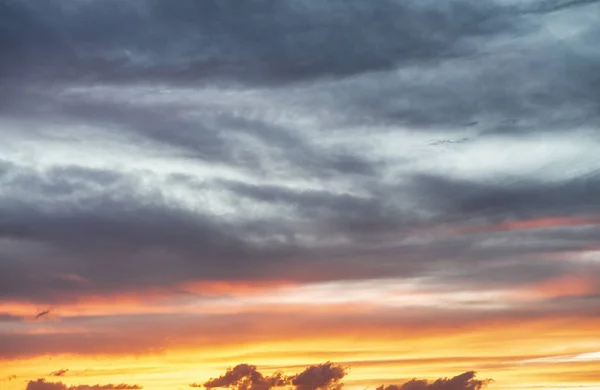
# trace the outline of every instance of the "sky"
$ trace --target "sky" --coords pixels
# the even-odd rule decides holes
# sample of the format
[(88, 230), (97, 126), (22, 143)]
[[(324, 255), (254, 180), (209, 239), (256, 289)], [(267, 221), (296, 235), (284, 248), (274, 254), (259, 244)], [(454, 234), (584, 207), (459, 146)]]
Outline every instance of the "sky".
[(600, 389), (600, 0), (0, 0), (0, 389), (5, 390), (175, 390), (198, 388), (330, 390), (461, 390)]

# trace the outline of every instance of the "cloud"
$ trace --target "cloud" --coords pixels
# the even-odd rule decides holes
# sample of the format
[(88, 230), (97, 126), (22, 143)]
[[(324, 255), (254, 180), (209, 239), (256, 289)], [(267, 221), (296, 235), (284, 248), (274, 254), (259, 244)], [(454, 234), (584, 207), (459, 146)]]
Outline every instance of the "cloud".
[[(548, 0), (537, 3), (528, 10), (534, 12), (554, 12), (559, 10), (583, 6), (593, 4), (597, 4), (599, 0)], [(527, 9), (527, 6), (524, 8)]]
[(49, 376), (53, 376), (60, 377), (65, 375), (69, 370), (67, 369), (61, 369), (50, 373)]
[[(256, 366), (241, 364), (227, 370), (226, 374), (218, 378), (209, 380), (202, 385), (192, 383), (190, 387), (222, 388), (247, 389), (269, 389), (273, 387), (279, 387), (292, 384), (297, 390), (338, 389), (344, 385), (340, 382), (347, 374), (349, 368), (331, 362), (308, 366), (305, 370), (298, 374), (284, 378), (280, 372), (271, 377), (265, 377), (257, 371)], [(376, 390), (480, 390), (486, 387), (491, 381), (490, 379), (478, 380), (474, 371), (469, 371), (451, 378), (441, 378), (431, 382), (420, 379), (413, 379), (401, 385), (378, 386)]]
[(331, 362), (322, 364), (309, 366), (305, 370), (298, 374), (288, 377), (284, 376), (280, 371), (270, 376), (264, 376), (257, 370), (256, 366), (245, 364), (241, 364), (227, 370), (226, 374), (218, 378), (211, 379), (202, 385), (196, 384), (191, 384), (190, 387), (199, 387), (203, 386), (208, 389), (217, 388), (232, 388), (240, 390), (268, 390), (274, 387), (280, 387), (292, 384), (296, 389), (301, 390), (331, 389), (341, 387), (340, 381), (347, 373), (347, 368)]
[[(2, 267), (12, 268), (11, 277), (6, 274), (6, 282), (0, 290), (0, 294), (18, 295), (24, 287), (33, 295), (45, 296), (49, 289), (61, 294), (97, 286), (103, 289), (122, 284), (114, 278), (120, 261), (116, 261), (113, 267), (106, 267), (104, 261), (94, 260), (89, 256), (93, 247), (95, 253), (112, 253), (112, 257), (136, 257), (150, 248), (162, 248), (167, 254), (154, 260), (147, 257), (136, 260), (151, 263), (141, 276), (138, 269), (122, 270), (125, 274), (135, 272), (140, 283), (155, 284), (155, 265), (162, 269), (169, 257), (182, 259), (193, 268), (199, 267), (215, 277), (220, 273), (218, 263), (228, 257), (230, 262), (268, 254), (243, 241), (234, 231), (227, 231), (222, 223), (208, 216), (189, 214), (184, 210), (164, 203), (155, 198), (139, 203), (140, 197), (135, 195), (136, 187), (124, 182), (115, 186), (111, 194), (95, 186), (102, 185), (109, 189), (111, 185), (94, 176), (94, 171), (88, 176), (82, 174), (76, 182), (71, 173), (61, 173), (49, 180), (54, 183), (64, 182), (67, 198), (62, 201), (56, 198), (47, 207), (39, 203), (36, 209), (25, 205), (30, 204), (26, 199), (6, 198), (0, 205), (1, 209), (12, 210), (0, 224), (3, 237), (11, 237), (27, 246), (33, 241), (49, 245), (47, 258), (52, 257), (52, 248), (59, 249), (68, 260), (64, 269), (41, 261), (36, 272), (20, 273), (25, 270), (15, 262), (7, 261)], [(38, 271), (41, 279), (36, 289), (30, 289), (24, 278), (32, 278)], [(66, 280), (57, 274), (77, 274), (80, 278)], [(71, 208), (73, 197), (80, 197), (81, 207)], [(26, 179), (34, 186), (41, 181), (37, 176), (31, 176)], [(178, 271), (169, 265), (174, 281), (180, 279), (187, 271), (179, 276), (175, 275)], [(195, 255), (204, 247), (204, 253), (202, 261)], [(77, 259), (84, 254), (88, 260), (82, 263)], [(82, 283), (81, 278), (88, 279), (92, 283)], [(19, 185), (15, 183), (12, 189), (18, 189)], [(170, 224), (172, 233), (166, 232)], [(161, 278), (168, 275), (161, 272)], [(195, 261), (191, 262), (190, 257), (195, 257)]]
[(439, 176), (417, 175), (413, 178), (414, 186), (422, 197), (424, 205), (431, 207), (438, 207), (441, 212), (451, 215), (460, 215), (464, 218), (474, 217), (478, 216), (493, 219), (525, 218), (533, 216), (592, 215), (600, 211), (597, 204), (594, 200), (600, 193), (600, 174), (595, 172), (588, 174), (576, 176), (568, 180), (555, 182), (544, 182), (533, 179), (525, 181), (501, 180), (492, 183), (472, 180), (457, 180)]
[(426, 380), (413, 379), (401, 385), (391, 385), (378, 387), (377, 390), (479, 390), (484, 388), (492, 381), (488, 379), (482, 380), (475, 379), (476, 373), (473, 371), (469, 371), (451, 378), (440, 378), (433, 382), (430, 382)]
[(41, 317), (49, 315), (50, 311), (51, 310), (45, 310), (36, 314), (34, 318), (36, 320), (41, 318)]
[[(207, 389), (218, 388), (231, 388), (239, 390), (268, 390), (274, 387), (281, 387), (288, 383), (287, 379), (283, 377), (281, 373), (276, 373), (271, 376), (264, 376), (257, 370), (256, 366), (245, 364), (241, 364), (229, 369), (226, 373), (218, 378), (210, 379), (202, 385)], [(201, 387), (201, 385), (195, 384), (191, 384), (190, 387)]]
[(139, 390), (144, 388), (138, 385), (121, 384), (93, 385), (71, 385), (69, 386), (61, 382), (46, 382), (46, 380), (42, 378), (33, 381), (29, 381), (27, 385), (26, 390)]
[(296, 375), (291, 378), (291, 383), (299, 390), (333, 389), (337, 389), (341, 387), (340, 381), (346, 376), (348, 369), (338, 364), (329, 362), (322, 364), (309, 366), (302, 372)]
[[(553, 232), (532, 229), (519, 237), (532, 241), (523, 245), (483, 245), (476, 229), (454, 237), (432, 235), (428, 245), (409, 242), (412, 235), (440, 224), (457, 224), (457, 232), (472, 221), (484, 231), (487, 224), (496, 225), (526, 218), (539, 219), (552, 214), (552, 218), (595, 212), (596, 176), (555, 183), (511, 182), (487, 183), (474, 180), (458, 180), (435, 176), (417, 175), (400, 187), (381, 186), (377, 192), (358, 195), (323, 189), (299, 189), (273, 185), (262, 185), (222, 179), (211, 182), (211, 188), (220, 189), (231, 195), (239, 206), (234, 220), (227, 220), (206, 210), (188, 209), (171, 200), (160, 177), (154, 178), (156, 189), (143, 188), (132, 174), (77, 167), (65, 167), (39, 172), (29, 170), (7, 163), (3, 179), (7, 185), (0, 208), (7, 217), (0, 224), (4, 236), (13, 240), (3, 265), (1, 294), (50, 302), (68, 299), (74, 291), (92, 293), (129, 289), (171, 286), (191, 280), (237, 280), (294, 279), (298, 281), (315, 280), (325, 265), (320, 259), (326, 257), (337, 266), (327, 272), (334, 278), (371, 277), (389, 276), (391, 258), (402, 252), (404, 261), (395, 263), (394, 269), (406, 275), (418, 275), (441, 255), (447, 258), (461, 257), (463, 263), (511, 255), (557, 250), (575, 250), (593, 242), (593, 231), (587, 240), (581, 231), (572, 239), (563, 231), (561, 240), (538, 242)], [(419, 209), (433, 211), (435, 217), (430, 221), (400, 207), (392, 201), (397, 190), (418, 200)], [(289, 210), (284, 218), (248, 213), (244, 204)], [(563, 271), (557, 264), (536, 262), (533, 266), (543, 273)], [(33, 273), (23, 259), (39, 257), (44, 256)], [(525, 262), (514, 266), (514, 277), (527, 275), (522, 270), (530, 266)], [(360, 268), (360, 256), (368, 256), (373, 260), (368, 270)], [(197, 182), (187, 177), (177, 185), (191, 190)], [(496, 238), (508, 239), (513, 232), (506, 230), (494, 232)], [(105, 267), (107, 259), (113, 259), (111, 267)]]
[(70, 386), (66, 389), (81, 390), (138, 390), (144, 388), (138, 385), (120, 384), (115, 385), (111, 384), (106, 385), (84, 385)]
[[(417, 59), (434, 60), (471, 53), (473, 49), (467, 38), (484, 37), (510, 25), (511, 20), (498, 5), (457, 0), (440, 9), (432, 2), (400, 2), (388, 0), (371, 5), (358, 1), (333, 1), (326, 4), (312, 0), (304, 0), (300, 6), (291, 2), (251, 1), (241, 7), (234, 1), (199, 3), (187, 0), (170, 5), (151, 0), (133, 4), (94, 1), (62, 7), (55, 0), (42, 6), (8, 2), (3, 5), (2, 15), (15, 24), (3, 24), (3, 35), (9, 37), (8, 44), (2, 46), (4, 57), (13, 59), (2, 67), (7, 72), (20, 74), (24, 69), (31, 74), (106, 80), (143, 79), (195, 82), (199, 79), (214, 78), (242, 79), (263, 83), (292, 81), (328, 76), (337, 77), (390, 68), (401, 62)], [(48, 62), (41, 70), (31, 59), (37, 55), (45, 57)], [(176, 45), (167, 38), (176, 30), (181, 41)], [(120, 18), (118, 24), (109, 15)], [(376, 17), (379, 23), (369, 23)]]

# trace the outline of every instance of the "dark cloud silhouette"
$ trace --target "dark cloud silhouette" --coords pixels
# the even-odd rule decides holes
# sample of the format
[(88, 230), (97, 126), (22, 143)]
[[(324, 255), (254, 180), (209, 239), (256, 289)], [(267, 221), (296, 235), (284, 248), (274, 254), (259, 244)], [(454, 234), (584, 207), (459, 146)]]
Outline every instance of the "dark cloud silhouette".
[(469, 371), (451, 378), (441, 378), (431, 382), (427, 381), (427, 380), (413, 379), (401, 385), (391, 385), (378, 387), (377, 390), (479, 390), (484, 388), (492, 381), (488, 379), (483, 380), (475, 379), (476, 375), (475, 371)]
[(50, 373), (49, 376), (53, 376), (60, 377), (65, 375), (69, 370), (67, 369), (61, 369)]
[(47, 382), (45, 379), (41, 378), (34, 381), (29, 381), (27, 385), (26, 390), (139, 390), (144, 388), (138, 385), (121, 384), (93, 385), (73, 385), (69, 386), (61, 382)]
[[(339, 389), (344, 385), (340, 382), (348, 374), (348, 368), (331, 362), (320, 364), (312, 365), (296, 375), (285, 377), (279, 372), (270, 377), (266, 377), (258, 372), (256, 366), (241, 364), (227, 370), (226, 374), (218, 378), (211, 379), (203, 384), (191, 384), (190, 387), (222, 388), (245, 389), (269, 389), (288, 385), (292, 385), (299, 390), (334, 389)], [(480, 390), (486, 387), (491, 381), (490, 379), (476, 379), (476, 372), (469, 371), (451, 378), (441, 378), (432, 382), (420, 379), (413, 379), (401, 385), (380, 386), (375, 390)]]
[(217, 388), (232, 388), (240, 390), (268, 390), (274, 387), (280, 387), (288, 385), (292, 385), (299, 390), (309, 390), (341, 388), (340, 382), (347, 373), (347, 368), (331, 362), (322, 364), (309, 366), (302, 372), (293, 376), (285, 377), (282, 373), (278, 372), (270, 376), (264, 376), (258, 371), (256, 366), (245, 364), (241, 364), (227, 370), (225, 374), (218, 378), (211, 379), (202, 385), (196, 384), (191, 384), (190, 387), (199, 387), (203, 386), (208, 389)]
[(49, 315), (50, 311), (51, 310), (45, 310), (36, 314), (34, 318), (36, 320), (48, 315)]
[(349, 369), (336, 363), (328, 362), (323, 364), (309, 366), (302, 372), (292, 377), (290, 382), (299, 390), (333, 389), (341, 388), (341, 383), (340, 382), (346, 375)]
[(138, 390), (144, 388), (138, 385), (120, 384), (115, 385), (111, 384), (106, 385), (85, 385), (69, 386), (68, 389), (79, 390)]
[[(202, 385), (207, 389), (218, 388), (231, 388), (239, 390), (268, 390), (274, 387), (281, 387), (288, 383), (287, 379), (283, 377), (281, 373), (276, 373), (271, 376), (264, 376), (257, 370), (256, 366), (245, 364), (241, 364), (229, 369), (226, 373), (218, 378), (210, 379)], [(190, 387), (201, 387), (201, 385), (195, 384), (191, 384)]]

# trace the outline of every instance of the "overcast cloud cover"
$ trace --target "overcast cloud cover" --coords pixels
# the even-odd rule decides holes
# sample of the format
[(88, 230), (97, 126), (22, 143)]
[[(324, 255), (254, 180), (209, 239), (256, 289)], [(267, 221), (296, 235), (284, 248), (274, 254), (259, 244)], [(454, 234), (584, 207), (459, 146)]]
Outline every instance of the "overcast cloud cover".
[[(554, 280), (574, 280), (583, 287), (566, 297), (540, 295), (533, 306), (505, 307), (507, 313), (568, 313), (596, 317), (600, 306), (600, 131), (600, 2), (591, 0), (377, 0), (224, 0), (220, 1), (98, 0), (0, 0), (0, 302), (28, 303), (57, 311), (84, 296), (100, 297), (157, 290), (185, 301), (193, 293), (180, 287), (193, 282), (320, 284), (328, 287), (349, 285), (372, 291), (360, 281), (379, 280), (416, 283), (442, 294), (533, 288)], [(12, 314), (4, 313), (1, 356), (22, 354), (41, 340), (16, 343)], [(503, 298), (479, 296), (480, 304), (504, 304)], [(449, 301), (473, 306), (470, 299), (448, 296)], [(409, 389), (445, 388), (417, 384)], [(210, 291), (194, 291), (194, 296), (206, 297)], [(63, 345), (47, 339), (43, 345)]]

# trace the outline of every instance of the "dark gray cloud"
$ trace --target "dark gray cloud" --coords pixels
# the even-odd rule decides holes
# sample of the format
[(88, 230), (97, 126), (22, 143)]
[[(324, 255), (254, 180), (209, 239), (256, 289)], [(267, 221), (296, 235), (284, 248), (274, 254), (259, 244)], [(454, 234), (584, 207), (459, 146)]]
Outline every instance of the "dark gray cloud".
[[(248, 199), (254, 205), (264, 204), (289, 210), (286, 218), (263, 217), (250, 211), (240, 213), (240, 220), (224, 221), (209, 213), (195, 212), (172, 203), (160, 192), (142, 189), (132, 175), (75, 168), (59, 168), (41, 172), (7, 170), (4, 176), (12, 191), (3, 196), (0, 230), (7, 243), (3, 252), (1, 293), (6, 297), (27, 298), (48, 302), (74, 299), (78, 293), (95, 293), (155, 287), (173, 288), (178, 283), (194, 280), (261, 280), (276, 279), (306, 281), (403, 276), (435, 275), (458, 286), (515, 285), (546, 280), (577, 270), (572, 263), (545, 262), (543, 255), (564, 253), (565, 257), (597, 242), (597, 227), (578, 232), (567, 226), (561, 230), (501, 231), (486, 230), (485, 225), (526, 218), (568, 216), (576, 212), (593, 212), (594, 196), (577, 186), (565, 188), (565, 195), (556, 189), (547, 197), (548, 188), (530, 181), (523, 196), (519, 187), (488, 187), (434, 178), (417, 177), (411, 187), (426, 209), (435, 210), (437, 217), (425, 219), (398, 209), (391, 200), (398, 188), (364, 196), (264, 185), (260, 186), (221, 180), (207, 184), (211, 188), (223, 188), (239, 200)], [(451, 236), (438, 235), (434, 230), (440, 223), (455, 231)], [(483, 231), (460, 232), (470, 224), (480, 225)], [(430, 237), (418, 242), (419, 231), (431, 231)], [(528, 256), (516, 264), (512, 259), (516, 256)], [(486, 196), (506, 202), (483, 200)], [(184, 178), (183, 184), (194, 185), (189, 179)]]
[[(154, 81), (211, 84), (223, 79), (280, 86), (283, 81), (312, 79), (322, 76), (343, 77), (393, 69), (406, 69), (389, 75), (385, 72), (366, 83), (362, 81), (316, 91), (309, 97), (316, 105), (337, 104), (351, 121), (372, 120), (426, 127), (438, 124), (455, 125), (477, 122), (483, 132), (527, 132), (534, 128), (540, 129), (572, 127), (598, 122), (598, 55), (590, 49), (599, 32), (596, 25), (585, 26), (579, 35), (562, 38), (564, 26), (553, 30), (550, 18), (563, 11), (567, 22), (573, 22), (572, 11), (592, 13), (599, 7), (597, 1), (530, 1), (521, 6), (500, 2), (451, 1), (443, 7), (432, 1), (385, 1), (370, 5), (360, 1), (323, 3), (307, 0), (302, 2), (248, 1), (241, 5), (236, 2), (181, 2), (171, 5), (149, 0), (127, 4), (95, 1), (65, 5), (57, 0), (40, 4), (4, 1), (2, 49), (9, 60), (2, 65), (30, 79), (55, 79), (132, 82)], [(185, 132), (171, 136), (185, 142)], [(330, 103), (321, 95), (332, 93)]]
[(421, 175), (413, 177), (414, 187), (425, 204), (429, 207), (436, 208), (445, 214), (465, 218), (484, 217), (497, 220), (510, 219), (523, 219), (535, 217), (594, 216), (600, 211), (597, 200), (600, 195), (600, 172), (593, 173), (558, 182), (546, 182), (539, 180), (500, 180), (492, 182), (486, 182), (470, 180), (458, 180), (445, 177)]
[[(337, 1), (325, 3), (307, 0), (301, 2), (253, 1), (198, 2), (184, 1), (169, 5), (156, 1), (149, 0), (125, 4), (115, 1), (107, 2), (65, 3), (53, 1), (42, 4), (14, 2), (3, 2), (3, 41), (1, 47), (4, 57), (13, 59), (3, 65), (5, 71), (30, 74), (42, 77), (46, 75), (110, 80), (143, 78), (189, 81), (221, 76), (243, 80), (278, 81), (295, 80), (324, 76), (342, 76), (392, 67), (398, 63), (424, 59), (433, 60), (471, 53), (474, 48), (469, 40), (497, 32), (511, 25), (511, 16), (501, 7), (493, 3), (484, 4), (470, 1), (457, 1), (440, 8), (435, 2), (402, 2), (391, 0), (370, 4), (359, 1)], [(38, 60), (44, 58), (43, 66)]]
[[(17, 191), (21, 182), (27, 189), (38, 188), (35, 192), (42, 199), (3, 197), (0, 231), (4, 238), (20, 242), (23, 247), (37, 243), (46, 246), (44, 258), (27, 260), (22, 258), (26, 253), (3, 254), (7, 258), (1, 263), (7, 272), (3, 272), (2, 294), (16, 297), (26, 291), (36, 292), (43, 296), (50, 290), (56, 290), (60, 295), (88, 289), (113, 289), (128, 283), (156, 285), (164, 282), (180, 280), (194, 268), (198, 275), (225, 277), (221, 273), (235, 264), (242, 267), (253, 267), (246, 262), (270, 256), (269, 252), (278, 252), (277, 248), (257, 249), (242, 239), (242, 232), (228, 231), (222, 223), (209, 216), (196, 215), (161, 201), (160, 195), (151, 197), (140, 194), (136, 186), (127, 183), (127, 178), (121, 176), (119, 184), (104, 182), (107, 176), (90, 171), (85, 180), (75, 168), (75, 174), (71, 171), (55, 171), (39, 176), (28, 173), (11, 181), (13, 190)], [(81, 279), (63, 277), (69, 274), (79, 275)], [(161, 256), (152, 256), (151, 251), (163, 252)], [(229, 264), (222, 263), (226, 258)], [(178, 261), (180, 266), (173, 267)]]

